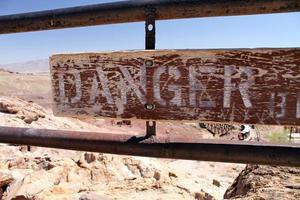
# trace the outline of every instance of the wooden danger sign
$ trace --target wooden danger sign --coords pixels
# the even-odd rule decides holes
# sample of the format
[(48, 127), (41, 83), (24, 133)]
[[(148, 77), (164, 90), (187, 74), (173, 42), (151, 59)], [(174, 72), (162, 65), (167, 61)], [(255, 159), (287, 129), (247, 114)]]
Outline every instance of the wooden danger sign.
[(128, 118), (163, 120), (203, 120), (221, 122), (231, 122), (270, 124), (281, 124), (300, 125), (300, 49), (239, 49), (235, 50), (167, 50), (137, 51), (102, 53), (90, 53), (53, 55), (50, 59), (54, 105), (54, 112), (58, 115), (71, 116), (85, 115), (118, 118)]

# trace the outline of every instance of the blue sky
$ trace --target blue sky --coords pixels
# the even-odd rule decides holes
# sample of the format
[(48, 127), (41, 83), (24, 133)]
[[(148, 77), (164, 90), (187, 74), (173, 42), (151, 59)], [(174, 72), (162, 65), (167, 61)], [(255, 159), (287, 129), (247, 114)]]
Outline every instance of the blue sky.
[[(281, 47), (300, 47), (300, 12), (296, 13), (263, 15), (203, 18), (162, 21), (157, 22), (156, 49), (188, 49), (229, 48)], [(140, 23), (133, 23), (76, 28), (47, 31), (24, 33), (0, 35), (0, 64), (20, 62), (31, 60), (48, 58), (51, 54), (63, 52), (77, 52), (119, 50), (144, 49), (144, 23)], [(0, 15), (4, 15), (43, 10), (107, 2), (114, 2), (111, 0), (104, 1), (102, 0), (41, 0), (0, 0)]]

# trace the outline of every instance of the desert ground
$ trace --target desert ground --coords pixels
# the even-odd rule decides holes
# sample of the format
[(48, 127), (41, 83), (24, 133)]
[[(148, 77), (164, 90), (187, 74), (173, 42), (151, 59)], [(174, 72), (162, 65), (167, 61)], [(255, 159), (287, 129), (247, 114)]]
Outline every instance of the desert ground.
[[(12, 144), (0, 144), (0, 199), (28, 200), (59, 199), (79, 199), (83, 200), (106, 199), (155, 199), (159, 200), (170, 199), (178, 200), (187, 199), (207, 200), (214, 199), (300, 199), (300, 168), (251, 165), (228, 163), (148, 158), (143, 157), (127, 156), (66, 150), (36, 147), (17, 146)], [(145, 122), (139, 121), (133, 121), (132, 126), (118, 125), (118, 121), (93, 118), (82, 119), (58, 117), (53, 115), (51, 107), (51, 88), (50, 77), (48, 73), (19, 73), (1, 70), (0, 75), (0, 126), (26, 127), (99, 132), (104, 132), (109, 134), (118, 133), (123, 133), (135, 135), (143, 133), (145, 129)], [(158, 134), (197, 134), (203, 138), (230, 139), (236, 137), (234, 132), (222, 138), (213, 135), (205, 129), (201, 129), (197, 123), (169, 122), (158, 122)], [(262, 140), (274, 142), (288, 142), (288, 135), (282, 127), (276, 127), (260, 126), (259, 131)]]

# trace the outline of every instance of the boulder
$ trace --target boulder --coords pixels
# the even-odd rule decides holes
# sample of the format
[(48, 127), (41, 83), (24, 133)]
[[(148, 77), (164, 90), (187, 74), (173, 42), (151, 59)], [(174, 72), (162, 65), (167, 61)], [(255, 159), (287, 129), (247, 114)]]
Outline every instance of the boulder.
[(272, 166), (251, 165), (247, 165), (245, 169), (238, 176), (233, 183), (227, 190), (224, 195), (224, 199), (232, 199), (230, 198), (239, 199), (282, 199), (289, 200), (300, 199), (300, 168)]
[(23, 120), (25, 123), (30, 124), (34, 121), (36, 121), (40, 118), (45, 118), (46, 113), (44, 109), (36, 104), (35, 103), (26, 101), (19, 98), (14, 97), (8, 98), (10, 97), (0, 97), (0, 112), (8, 114), (12, 114), (16, 115), (19, 119)]

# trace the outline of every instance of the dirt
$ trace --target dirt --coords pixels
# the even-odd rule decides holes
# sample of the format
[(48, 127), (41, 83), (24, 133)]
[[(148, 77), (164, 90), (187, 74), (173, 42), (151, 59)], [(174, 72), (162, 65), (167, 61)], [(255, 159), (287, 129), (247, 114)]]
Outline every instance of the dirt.
[(15, 96), (24, 99), (28, 101), (33, 101), (44, 107), (44, 108), (51, 109), (51, 103), (50, 99), (51, 95), (51, 87), (50, 81), (49, 74), (42, 73), (36, 74), (27, 74), (15, 72), (11, 72), (6, 70), (0, 70), (0, 96)]

